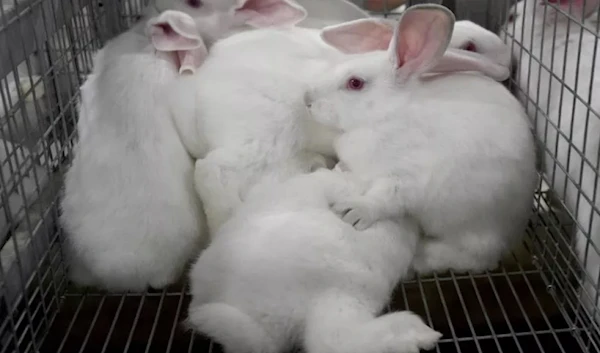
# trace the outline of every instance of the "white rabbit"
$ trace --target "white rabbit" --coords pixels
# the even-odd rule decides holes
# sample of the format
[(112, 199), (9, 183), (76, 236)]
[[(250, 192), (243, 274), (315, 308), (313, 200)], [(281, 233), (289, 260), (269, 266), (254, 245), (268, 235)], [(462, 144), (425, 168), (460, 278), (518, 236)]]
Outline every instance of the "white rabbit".
[[(196, 29), (208, 49), (218, 40), (238, 31), (242, 31), (252, 28), (268, 27), (272, 25), (293, 25), (306, 17), (306, 10), (290, 0), (154, 0), (143, 10), (144, 19), (127, 32), (134, 32), (140, 35), (145, 35), (145, 21), (153, 17), (157, 17), (164, 10), (174, 10), (184, 12), (193, 18), (196, 24)], [(105, 62), (110, 62), (113, 55), (119, 57), (128, 52), (127, 43), (123, 41), (122, 45), (114, 45), (110, 48), (106, 46), (96, 53), (93, 58), (94, 71), (90, 74), (82, 87), (82, 95), (86, 94), (90, 96), (96, 95), (94, 91), (87, 82), (93, 80)], [(87, 114), (78, 120), (78, 132), (82, 133), (91, 114)], [(82, 97), (82, 105), (86, 98)]]
[(410, 266), (418, 236), (418, 227), (409, 219), (400, 218), (396, 221), (381, 221), (365, 232), (359, 232), (339, 219), (329, 208), (329, 194), (355, 189), (356, 185), (341, 173), (323, 169), (313, 173), (297, 176), (282, 183), (271, 183), (253, 189), (231, 219), (220, 228), (215, 239), (194, 264), (190, 273), (192, 299), (188, 311), (187, 325), (223, 344), (226, 353), (279, 353), (301, 344), (307, 353), (401, 353), (433, 348), (441, 335), (424, 324), (420, 317), (408, 311), (380, 315), (398, 281), (404, 276)]
[[(218, 171), (226, 167), (229, 171), (229, 179), (233, 178), (232, 161), (228, 156), (244, 155), (256, 164), (251, 169), (260, 174), (279, 163), (286, 163), (290, 159), (297, 161), (297, 154), (305, 150), (331, 157), (335, 156), (332, 143), (339, 131), (316, 124), (307, 117), (307, 111), (303, 101), (303, 93), (315, 77), (327, 72), (328, 68), (346, 54), (325, 44), (317, 30), (300, 28), (264, 29), (237, 34), (216, 43), (206, 61), (195, 75), (185, 78), (186, 83), (172, 90), (176, 101), (172, 105), (182, 140), (192, 155), (197, 158), (203, 158), (210, 150), (225, 149), (209, 158), (197, 162), (195, 182), (206, 211), (211, 234), (216, 230), (222, 221), (227, 219), (236, 206), (243, 201), (245, 192), (258, 176), (238, 168), (241, 180), (227, 183), (239, 186), (239, 190), (230, 186), (223, 189), (210, 182), (219, 180)], [(372, 40), (364, 44), (375, 48), (387, 46), (393, 31), (386, 21), (358, 20), (336, 26), (328, 27), (330, 32), (339, 29), (352, 36), (351, 29), (360, 32), (372, 31)], [(464, 64), (467, 56), (481, 58), (479, 54), (463, 51), (459, 55), (458, 51), (448, 54), (433, 71), (455, 70), (456, 66)], [(470, 66), (502, 80), (508, 77), (508, 70), (493, 63), (478, 66), (482, 61), (472, 60)], [(279, 175), (290, 175), (291, 171), (308, 170), (314, 168), (318, 155), (313, 154), (299, 164), (295, 164), (285, 172), (278, 170)], [(217, 190), (226, 190), (227, 194), (218, 195)], [(258, 154), (249, 158), (249, 151), (254, 151)], [(347, 48), (351, 51), (357, 48)]]
[[(343, 219), (361, 229), (366, 229), (376, 220), (405, 213), (411, 214), (418, 220), (426, 235), (420, 243), (414, 261), (414, 269), (421, 273), (451, 269), (458, 271), (482, 271), (496, 266), (500, 258), (523, 233), (531, 209), (536, 181), (533, 141), (524, 110), (516, 99), (501, 85), (482, 75), (463, 73), (422, 77), (423, 73), (440, 59), (449, 42), (454, 18), (450, 11), (437, 4), (410, 7), (402, 16), (387, 53), (377, 52), (354, 56), (341, 63), (306, 95), (307, 104), (314, 119), (345, 131), (335, 144), (338, 157), (344, 168), (365, 178), (371, 185), (364, 195), (351, 195), (336, 201), (333, 208), (342, 214)], [(323, 37), (334, 46), (348, 46), (352, 44), (343, 36), (333, 35), (324, 30)]]
[(595, 191), (598, 178), (598, 153), (600, 146), (600, 101), (593, 99), (600, 88), (599, 60), (595, 48), (597, 39), (595, 21), (600, 0), (571, 0), (571, 15), (582, 21), (583, 25), (593, 29), (591, 33), (568, 18), (565, 13), (569, 13), (569, 2), (548, 0), (546, 4), (528, 0), (517, 3), (512, 9), (506, 27), (510, 37), (514, 38), (513, 50), (519, 64), (517, 79), (518, 94), (528, 109), (540, 145), (543, 168), (543, 177), (552, 188), (557, 198), (561, 199), (576, 221), (575, 248), (585, 272), (582, 276), (583, 290), (582, 298), (589, 313), (594, 310), (600, 266), (600, 218), (597, 210), (600, 205), (600, 198), (596, 198)]
[(496, 34), (468, 20), (456, 21), (449, 46), (449, 48), (453, 48), (466, 50), (476, 52), (492, 60), (505, 67), (510, 68), (512, 57), (511, 48)]
[[(176, 84), (181, 77), (177, 71), (195, 70), (206, 56), (206, 47), (198, 35), (194, 20), (183, 12), (168, 10), (146, 22), (148, 35), (139, 33), (146, 24), (142, 23), (108, 43), (84, 94), (94, 95), (90, 99), (82, 98), (82, 106), (85, 123), (79, 130), (82, 134), (72, 166), (66, 176), (61, 220), (67, 234), (67, 242), (71, 262), (71, 277), (76, 283), (101, 286), (111, 290), (142, 290), (149, 285), (155, 288), (163, 287), (177, 280), (186, 263), (202, 246), (205, 230), (201, 204), (193, 188), (193, 161), (182, 144), (168, 109), (168, 102), (164, 99), (171, 84)], [(304, 12), (281, 0), (268, 9), (271, 23), (290, 21), (288, 7), (298, 16), (292, 22), (302, 19)], [(260, 7), (244, 18), (250, 22), (264, 17), (262, 2), (253, 0), (251, 5)]]
[(82, 99), (82, 113), (86, 117), (86, 126), (76, 149), (73, 163), (65, 177), (65, 193), (61, 204), (62, 208), (61, 223), (66, 231), (71, 279), (78, 284), (102, 286), (110, 290), (143, 290), (149, 285), (158, 289), (177, 280), (187, 261), (196, 254), (202, 244), (203, 224), (201, 205), (194, 193), (192, 179), (193, 162), (180, 141), (165, 106), (160, 100), (168, 83), (177, 79), (179, 61), (171, 51), (178, 49), (200, 59), (207, 52), (200, 37), (196, 34), (193, 20), (182, 12), (166, 11), (158, 17), (148, 21), (148, 36), (131, 31), (123, 34), (107, 44), (107, 53), (123, 52), (122, 56), (104, 56), (103, 65), (86, 88), (95, 94), (90, 100)]

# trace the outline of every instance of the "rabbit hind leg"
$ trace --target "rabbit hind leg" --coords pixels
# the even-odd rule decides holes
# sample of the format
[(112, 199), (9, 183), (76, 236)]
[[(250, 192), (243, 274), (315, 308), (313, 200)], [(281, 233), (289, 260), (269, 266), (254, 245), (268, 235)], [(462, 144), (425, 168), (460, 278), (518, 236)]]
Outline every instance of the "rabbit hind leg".
[(425, 325), (421, 318), (409, 311), (390, 313), (376, 318), (377, 308), (364, 301), (340, 291), (332, 291), (320, 297), (309, 311), (307, 319), (304, 340), (305, 350), (309, 353), (418, 353), (422, 349), (432, 349), (442, 335), (438, 332)]

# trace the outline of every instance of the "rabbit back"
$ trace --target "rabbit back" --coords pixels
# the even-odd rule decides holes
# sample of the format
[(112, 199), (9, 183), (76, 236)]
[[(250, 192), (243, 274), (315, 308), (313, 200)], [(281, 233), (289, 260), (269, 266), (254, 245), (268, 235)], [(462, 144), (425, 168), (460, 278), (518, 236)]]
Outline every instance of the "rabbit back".
[(180, 140), (167, 109), (161, 102), (164, 86), (159, 83), (175, 80), (177, 74), (171, 63), (145, 52), (112, 57), (87, 87), (95, 95), (87, 101), (85, 128), (75, 152), (74, 161), (65, 178), (65, 193), (62, 203), (63, 212), (61, 220), (67, 232), (71, 251), (99, 283), (94, 284), (114, 289), (143, 290), (147, 285), (162, 287), (176, 280), (188, 259), (192, 257), (202, 244), (203, 225), (201, 205), (193, 190), (193, 162)]
[[(299, 132), (308, 113), (302, 99), (308, 80), (325, 66), (324, 56), (334, 51), (319, 40), (319, 32), (308, 29), (296, 28), (292, 29), (268, 29), (245, 32), (234, 35), (219, 42), (212, 47), (210, 56), (199, 70), (194, 88), (189, 91), (195, 92), (199, 128), (194, 131), (201, 131), (209, 149), (235, 144), (244, 143), (252, 139), (271, 140), (276, 136), (282, 141), (289, 141), (286, 145), (294, 145), (296, 140), (301, 139)], [(245, 60), (239, 59), (241, 52)]]
[[(376, 126), (351, 131), (340, 138), (336, 144), (340, 160), (352, 171), (366, 180), (373, 180), (391, 174), (396, 182), (394, 189), (407, 212), (417, 218), (425, 233), (435, 238), (458, 244), (466, 239), (473, 239), (462, 245), (471, 250), (476, 262), (456, 266), (455, 270), (481, 270), (493, 267), (499, 258), (521, 235), (530, 214), (536, 181), (535, 160), (532, 137), (524, 110), (503, 86), (483, 76), (465, 73), (428, 79), (411, 94), (411, 101), (403, 106), (402, 115), (380, 122)], [(441, 270), (451, 262), (428, 269), (424, 266), (420, 271)], [(433, 259), (440, 256), (425, 251), (421, 256)]]
[(190, 272), (191, 292), (193, 296), (190, 313), (196, 308), (211, 302), (225, 303), (248, 314), (269, 332), (270, 336), (292, 342), (297, 339), (312, 302), (319, 295), (332, 288), (351, 293), (370, 302), (374, 312), (381, 310), (399, 278), (408, 269), (416, 241), (417, 228), (409, 221), (396, 223), (389, 221), (382, 221), (366, 232), (358, 232), (343, 222), (329, 210), (324, 190), (316, 180), (321, 172), (299, 176), (252, 194), (236, 213), (219, 231), (213, 242), (200, 256)]

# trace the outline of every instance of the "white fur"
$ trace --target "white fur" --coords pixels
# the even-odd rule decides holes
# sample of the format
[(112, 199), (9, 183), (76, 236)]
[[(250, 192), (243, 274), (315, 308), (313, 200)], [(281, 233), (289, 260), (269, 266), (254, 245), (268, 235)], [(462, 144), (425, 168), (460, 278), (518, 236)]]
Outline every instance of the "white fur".
[[(160, 288), (176, 281), (190, 258), (199, 251), (204, 242), (205, 222), (200, 200), (193, 189), (193, 160), (182, 143), (171, 113), (167, 96), (172, 87), (180, 85), (179, 66), (173, 55), (159, 50), (158, 44), (166, 51), (178, 49), (177, 55), (204, 48), (203, 37), (210, 43), (250, 23), (254, 26), (294, 24), (304, 18), (306, 13), (303, 9), (284, 0), (271, 7), (245, 8), (249, 4), (256, 7), (262, 3), (242, 0), (207, 0), (197, 10), (189, 0), (161, 0), (146, 10), (145, 19), (133, 28), (110, 42), (94, 58), (94, 70), (82, 88), (82, 125), (78, 127), (81, 137), (73, 164), (66, 177), (62, 221), (68, 236), (67, 247), (71, 265), (71, 278), (77, 283), (101, 286), (111, 290), (143, 290), (148, 286)], [(157, 22), (166, 21), (179, 36), (157, 30)], [(200, 65), (202, 60), (194, 61), (192, 65)], [(166, 9), (180, 10), (160, 12)]]
[[(558, 198), (564, 201), (566, 207), (574, 216), (577, 223), (575, 242), (577, 253), (585, 270), (582, 300), (586, 303), (586, 309), (591, 313), (597, 293), (596, 287), (600, 270), (600, 256), (597, 250), (600, 246), (600, 219), (593, 207), (600, 207), (600, 197), (593, 201), (598, 169), (598, 153), (600, 146), (600, 101), (593, 99), (600, 87), (599, 59), (592, 60), (598, 53), (594, 53), (596, 36), (585, 29), (580, 39), (581, 27), (572, 21), (569, 30), (567, 17), (557, 11), (555, 7), (539, 5), (537, 1), (522, 1), (515, 5), (511, 11), (514, 19), (505, 26), (510, 38), (514, 36), (513, 52), (519, 63), (517, 79), (518, 94), (528, 109), (541, 149), (544, 176)], [(591, 16), (582, 23), (595, 31), (596, 12), (592, 11)], [(574, 18), (581, 18), (581, 10), (573, 2)], [(587, 0), (591, 9), (598, 6), (598, 1)], [(565, 51), (569, 52), (565, 63)], [(539, 67), (539, 59), (545, 67)], [(585, 106), (589, 103), (593, 112)], [(526, 51), (532, 52), (532, 58)], [(561, 10), (568, 12), (568, 7)], [(577, 99), (572, 92), (576, 92)]]
[[(195, 182), (206, 211), (211, 235), (227, 219), (236, 205), (243, 201), (246, 191), (265, 174), (270, 173), (273, 168), (277, 169), (276, 174), (284, 178), (299, 172), (307, 172), (324, 162), (318, 153), (333, 156), (331, 143), (335, 132), (308, 122), (307, 116), (308, 112), (303, 101), (303, 93), (309, 80), (328, 65), (328, 58), (343, 55), (326, 45), (320, 40), (318, 31), (300, 28), (285, 29), (265, 29), (240, 33), (220, 41), (214, 45), (208, 58), (195, 75), (186, 79), (186, 85), (173, 90), (172, 98), (186, 102), (196, 102), (195, 106), (175, 103), (179, 131), (185, 144), (192, 155), (197, 158), (204, 158), (209, 151), (216, 151), (210, 157), (197, 162)], [(225, 189), (226, 194), (217, 192), (219, 182), (237, 186)], [(240, 155), (246, 156), (237, 167), (233, 161)], [(228, 170), (228, 177), (215, 174), (224, 168)], [(303, 151), (309, 147), (314, 153)], [(209, 181), (214, 180), (217, 186)]]
[(475, 47), (475, 51), (505, 67), (509, 68), (511, 64), (512, 58), (511, 48), (506, 44), (502, 40), (498, 35), (468, 20), (456, 21), (449, 47), (449, 48), (464, 49), (471, 43)]
[[(309, 119), (303, 100), (303, 94), (309, 84), (321, 75), (326, 75), (332, 64), (344, 57), (342, 53), (324, 43), (318, 30), (299, 28), (282, 29), (264, 29), (236, 34), (217, 43), (211, 49), (211, 54), (194, 76), (185, 79), (186, 83), (173, 90), (172, 97), (181, 102), (171, 104), (177, 110), (173, 115), (179, 119), (177, 125), (185, 145), (194, 157), (203, 159), (210, 150), (225, 149), (210, 158), (197, 164), (196, 187), (203, 201), (212, 234), (243, 199), (245, 192), (260, 175), (280, 163), (300, 158), (300, 164), (295, 163), (284, 172), (278, 171), (279, 175), (291, 175), (292, 171), (308, 171), (315, 167), (315, 159), (319, 159), (318, 153), (333, 158), (333, 141), (339, 134), (338, 129), (328, 128)], [(227, 166), (230, 180), (234, 176), (233, 167), (228, 156), (244, 155), (255, 163), (252, 174), (239, 168), (240, 180), (227, 182), (237, 186), (241, 189), (228, 188), (226, 194), (217, 193), (221, 188), (207, 180), (219, 180), (218, 171)], [(307, 158), (296, 156), (304, 150), (315, 152)], [(256, 151), (256, 156), (249, 157), (249, 151)], [(197, 102), (195, 106), (189, 105), (191, 101)]]
[(95, 67), (96, 75), (87, 81), (82, 91), (82, 112), (84, 123), (72, 166), (66, 174), (61, 221), (66, 231), (68, 255), (71, 261), (70, 276), (77, 284), (101, 286), (111, 290), (142, 290), (149, 286), (160, 288), (176, 281), (190, 258), (196, 254), (203, 242), (204, 224), (200, 201), (194, 192), (192, 175), (194, 163), (181, 142), (162, 97), (166, 94), (165, 88), (179, 78), (174, 62), (156, 53), (147, 37), (139, 33), (142, 22), (138, 27), (110, 41), (104, 49), (106, 53), (101, 64)]
[[(387, 52), (373, 52), (349, 58), (325, 76), (307, 96), (311, 114), (318, 122), (339, 128), (346, 132), (334, 143), (339, 160), (349, 170), (372, 184), (364, 195), (347, 196), (335, 202), (334, 209), (343, 213), (343, 219), (361, 229), (367, 229), (375, 220), (407, 213), (416, 218), (427, 236), (419, 243), (414, 263), (415, 270), (422, 273), (452, 269), (458, 271), (481, 271), (495, 267), (500, 258), (523, 233), (530, 213), (536, 180), (533, 143), (524, 110), (503, 86), (482, 75), (466, 73), (432, 76), (414, 76), (404, 80)], [(359, 77), (366, 81), (363, 91), (346, 90), (346, 83), (350, 77)], [(402, 75), (407, 74), (414, 63), (407, 63)], [(388, 53), (397, 53), (393, 43)]]
[(210, 152), (206, 158), (197, 160), (194, 177), (196, 189), (201, 198), (209, 206), (205, 208), (209, 229), (213, 237), (218, 228), (230, 218), (234, 212), (244, 201), (249, 193), (256, 184), (261, 183), (267, 184), (281, 182), (293, 176), (309, 172), (327, 166), (327, 162), (323, 156), (315, 153), (299, 151), (290, 151), (283, 155), (269, 153), (270, 145), (256, 141), (239, 147), (231, 148), (218, 148)]
[(302, 345), (307, 353), (352, 353), (417, 352), (421, 349), (432, 349), (441, 335), (425, 325), (419, 317), (409, 312), (391, 313), (378, 317), (397, 283), (405, 274), (410, 265), (417, 240), (417, 227), (409, 220), (381, 221), (365, 232), (359, 232), (339, 219), (329, 208), (330, 194), (358, 187), (350, 180), (346, 180), (343, 174), (321, 169), (313, 174), (297, 176), (283, 183), (274, 183), (254, 189), (232, 218), (219, 230), (215, 239), (194, 264), (190, 274), (192, 300), (188, 314), (187, 325), (223, 344), (227, 353), (281, 353), (296, 345)]
[(153, 17), (157, 15), (161, 12), (169, 9), (183, 12), (188, 14), (195, 19), (198, 30), (207, 46), (211, 46), (215, 42), (220, 39), (238, 31), (249, 29), (240, 18), (237, 17), (234, 10), (242, 3), (242, 0), (202, 0), (203, 6), (197, 9), (190, 7), (187, 0), (153, 0), (155, 5), (148, 6), (145, 10), (146, 17)]

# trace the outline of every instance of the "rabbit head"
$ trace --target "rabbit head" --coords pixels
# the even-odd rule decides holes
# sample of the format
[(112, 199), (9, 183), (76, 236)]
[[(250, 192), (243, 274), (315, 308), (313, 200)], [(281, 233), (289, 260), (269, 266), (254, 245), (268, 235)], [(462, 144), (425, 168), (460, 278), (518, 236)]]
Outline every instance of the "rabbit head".
[[(504, 79), (509, 76), (508, 68), (502, 67), (480, 55), (460, 50), (456, 51), (447, 51), (454, 25), (454, 15), (445, 7), (438, 5), (418, 5), (410, 8), (403, 14), (393, 33), (389, 34), (389, 24), (374, 20), (360, 20), (323, 29), (321, 36), (326, 43), (350, 55), (335, 64), (329, 75), (325, 76), (306, 93), (305, 100), (315, 120), (323, 124), (346, 130), (360, 124), (371, 124), (375, 120), (397, 113), (398, 108), (409, 101), (411, 86), (419, 85), (421, 74), (431, 73), (465, 71), (484, 71), (482, 67), (491, 67), (500, 70)], [(380, 50), (387, 48), (386, 53)]]
[(155, 7), (160, 12), (167, 10), (175, 10), (187, 13), (195, 20), (199, 32), (208, 45), (226, 35), (229, 31), (246, 26), (258, 28), (273, 26), (293, 25), (303, 20), (307, 14), (301, 6), (289, 0), (155, 0)]
[(485, 56), (503, 66), (510, 67), (512, 59), (511, 48), (504, 43), (500, 37), (494, 33), (468, 20), (464, 20), (455, 22), (454, 29), (449, 47), (479, 53)]

